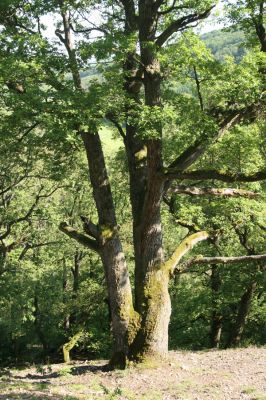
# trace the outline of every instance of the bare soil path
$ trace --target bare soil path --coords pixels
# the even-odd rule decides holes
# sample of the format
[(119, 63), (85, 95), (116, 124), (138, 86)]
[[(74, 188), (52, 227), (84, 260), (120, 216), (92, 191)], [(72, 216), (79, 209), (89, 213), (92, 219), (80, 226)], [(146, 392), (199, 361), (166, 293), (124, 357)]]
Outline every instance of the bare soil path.
[(130, 368), (125, 371), (109, 371), (105, 368), (106, 362), (102, 361), (95, 362), (74, 362), (70, 365), (54, 364), (49, 367), (45, 366), (33, 367), (21, 370), (3, 370), (0, 379), (0, 399), (11, 400), (15, 399), (28, 400), (76, 400), (80, 399), (93, 400), (185, 400), (266, 400), (266, 348), (247, 348), (245, 349), (195, 352), (181, 351), (170, 352), (168, 361), (158, 365), (148, 365), (135, 368)]

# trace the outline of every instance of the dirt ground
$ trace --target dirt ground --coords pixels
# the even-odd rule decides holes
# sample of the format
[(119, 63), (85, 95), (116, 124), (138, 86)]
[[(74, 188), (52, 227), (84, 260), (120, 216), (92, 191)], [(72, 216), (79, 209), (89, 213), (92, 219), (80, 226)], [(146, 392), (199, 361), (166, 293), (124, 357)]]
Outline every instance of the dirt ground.
[(107, 371), (106, 361), (90, 362), (74, 362), (69, 365), (59, 364), (54, 364), (50, 366), (36, 366), (25, 369), (1, 370), (0, 383), (0, 400), (23, 399), (34, 400), (75, 400), (79, 399), (96, 400), (131, 400), (135, 399), (146, 400), (250, 400), (266, 400), (266, 348), (244, 348), (246, 349), (195, 352), (187, 351), (177, 351), (169, 353), (169, 359), (162, 364), (146, 365), (130, 368), (124, 371)]

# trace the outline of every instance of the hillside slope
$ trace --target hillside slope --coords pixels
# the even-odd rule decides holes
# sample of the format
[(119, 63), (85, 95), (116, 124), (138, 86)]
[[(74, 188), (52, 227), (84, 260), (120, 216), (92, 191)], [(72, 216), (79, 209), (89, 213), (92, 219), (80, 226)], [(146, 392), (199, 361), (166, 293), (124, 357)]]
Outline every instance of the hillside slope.
[(220, 30), (215, 30), (202, 35), (201, 39), (205, 42), (206, 46), (210, 48), (216, 59), (223, 61), (224, 57), (229, 56), (233, 56), (238, 63), (243, 56), (245, 52), (243, 45), (245, 39), (244, 34), (240, 31), (230, 31), (224, 29)]
[(67, 366), (62, 364), (52, 365), (52, 370), (31, 369), (6, 371), (6, 375), (0, 379), (0, 399), (27, 399), (76, 400), (80, 399), (93, 400), (178, 400), (266, 400), (266, 382), (265, 378), (266, 364), (266, 348), (247, 348), (234, 350), (191, 352), (169, 352), (169, 361), (159, 365), (133, 368), (123, 371), (109, 371), (104, 368), (105, 363), (78, 362)]

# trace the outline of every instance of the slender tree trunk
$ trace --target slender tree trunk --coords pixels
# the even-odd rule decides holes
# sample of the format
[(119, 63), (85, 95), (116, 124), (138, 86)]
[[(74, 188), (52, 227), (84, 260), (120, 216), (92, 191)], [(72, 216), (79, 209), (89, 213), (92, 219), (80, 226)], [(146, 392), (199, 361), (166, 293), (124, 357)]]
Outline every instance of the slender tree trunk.
[(252, 281), (249, 285), (245, 291), (242, 296), (239, 304), (238, 311), (235, 324), (234, 325), (231, 337), (229, 342), (229, 346), (227, 347), (236, 347), (239, 345), (244, 329), (247, 317), (249, 312), (252, 299), (253, 296), (257, 285), (255, 281)]
[(98, 133), (83, 133), (82, 136), (88, 159), (90, 178), (93, 189), (93, 193), (98, 213), (99, 227), (100, 255), (104, 266), (111, 312), (112, 322), (112, 329), (114, 340), (114, 353), (112, 363), (124, 365), (127, 357), (129, 343), (133, 340), (138, 324), (138, 316), (135, 312), (133, 306), (131, 287), (126, 263), (117, 229), (117, 224), (111, 190), (107, 173), (100, 139)]
[(43, 351), (46, 353), (48, 350), (48, 345), (46, 339), (44, 335), (41, 327), (40, 316), (39, 304), (38, 299), (37, 290), (36, 288), (34, 295), (34, 307), (35, 309), (33, 314), (34, 316), (34, 323), (35, 331), (39, 340), (43, 347)]
[[(120, 239), (118, 234), (115, 210), (110, 184), (106, 167), (100, 139), (98, 132), (84, 133), (78, 125), (78, 128), (83, 141), (87, 156), (89, 170), (89, 174), (98, 215), (98, 231), (97, 240), (99, 247), (99, 253), (104, 267), (111, 313), (114, 342), (114, 350), (111, 364), (124, 367), (126, 362), (129, 344), (134, 338), (139, 321), (139, 317), (133, 307), (132, 292), (126, 263)], [(77, 92), (83, 93), (83, 91), (76, 54), (71, 36), (70, 15), (63, 6), (63, 2), (61, 2), (61, 13), (64, 29), (64, 35), (57, 31), (58, 37), (65, 46), (69, 56), (69, 61), (74, 84)]]
[[(67, 269), (66, 260), (64, 256), (63, 261), (63, 280), (62, 284), (63, 294), (63, 303), (66, 304), (67, 302)], [(67, 331), (69, 330), (70, 326), (70, 317), (69, 313), (67, 313), (64, 320), (64, 329), (66, 333), (66, 335), (68, 334)]]
[(5, 271), (5, 266), (6, 262), (7, 254), (6, 248), (4, 244), (1, 244), (0, 247), (0, 277)]
[(76, 250), (74, 257), (74, 268), (72, 268), (73, 282), (73, 293), (72, 298), (76, 298), (79, 287), (79, 283), (80, 267), (81, 262), (83, 255), (83, 253), (77, 249)]
[(219, 292), (221, 285), (221, 280), (217, 265), (213, 265), (212, 268), (211, 279), (212, 301), (212, 311), (211, 330), (210, 335), (211, 347), (214, 348), (219, 348), (220, 344), (221, 335), (222, 329), (222, 316), (217, 306), (217, 301), (219, 297)]
[[(83, 252), (76, 249), (74, 256), (74, 265), (71, 269), (72, 275), (73, 277), (72, 294), (71, 296), (72, 300), (76, 300), (78, 296), (79, 285), (80, 271), (80, 266), (83, 255)], [(69, 317), (69, 323), (70, 325), (74, 325), (77, 321), (76, 314), (72, 312)]]

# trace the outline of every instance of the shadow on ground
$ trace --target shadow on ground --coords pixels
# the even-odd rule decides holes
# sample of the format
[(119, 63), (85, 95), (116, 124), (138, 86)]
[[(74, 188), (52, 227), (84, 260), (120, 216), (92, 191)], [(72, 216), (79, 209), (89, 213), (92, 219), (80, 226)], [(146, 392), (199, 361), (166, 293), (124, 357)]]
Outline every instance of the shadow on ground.
[[(1, 394), (0, 395), (0, 400), (49, 400), (66, 400), (66, 396), (62, 396), (58, 395), (54, 396), (42, 394), (26, 393), (17, 393), (13, 392), (15, 393)], [(79, 398), (77, 397), (71, 396), (67, 396), (67, 400), (79, 400)]]
[[(92, 365), (88, 365), (70, 366), (66, 365), (66, 367), (63, 367), (62, 370), (69, 367), (69, 369), (68, 374), (73, 375), (80, 375), (88, 373), (109, 372), (112, 370), (108, 364), (103, 364), (105, 365), (97, 365), (99, 366)], [(59, 369), (59, 371), (58, 372), (54, 372), (41, 374), (30, 374), (30, 373), (24, 376), (15, 375), (11, 375), (13, 379), (24, 380), (32, 379), (33, 380), (43, 380), (43, 383), (49, 383), (49, 381), (44, 381), (60, 377), (62, 374)]]

